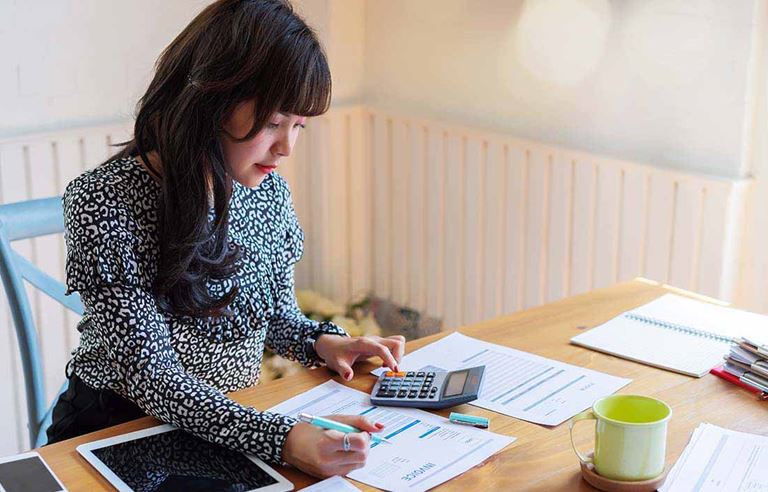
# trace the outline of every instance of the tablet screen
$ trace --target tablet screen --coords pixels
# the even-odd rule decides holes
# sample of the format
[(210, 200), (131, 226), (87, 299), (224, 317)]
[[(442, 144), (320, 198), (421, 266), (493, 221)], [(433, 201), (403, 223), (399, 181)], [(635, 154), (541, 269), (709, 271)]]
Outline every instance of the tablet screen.
[(200, 439), (180, 430), (176, 429), (90, 450), (93, 454), (127, 485), (136, 492), (163, 491), (249, 491), (274, 484), (279, 482), (259, 466), (242, 454)]
[(59, 492), (65, 490), (50, 471), (37, 453), (31, 452), (0, 460), (0, 491), (7, 492)]

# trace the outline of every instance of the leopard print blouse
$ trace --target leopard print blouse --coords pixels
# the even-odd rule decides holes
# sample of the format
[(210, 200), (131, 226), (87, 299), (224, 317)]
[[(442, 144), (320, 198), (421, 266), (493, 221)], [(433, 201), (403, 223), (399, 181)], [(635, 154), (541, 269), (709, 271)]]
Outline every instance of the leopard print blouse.
[(67, 294), (78, 291), (87, 311), (78, 326), (80, 342), (67, 366), (67, 376), (75, 374), (94, 389), (109, 389), (134, 402), (146, 413), (207, 440), (238, 451), (251, 453), (267, 461), (280, 463), (284, 440), (296, 421), (288, 416), (258, 411), (230, 400), (223, 394), (257, 384), (264, 347), (310, 368), (322, 364), (306, 340), (319, 332), (346, 336), (341, 327), (308, 319), (299, 311), (294, 291), (293, 267), (303, 253), (303, 234), (294, 211), (287, 182), (272, 172), (254, 190), (234, 182), (230, 208), (230, 240), (240, 246), (242, 253), (235, 276), (207, 281), (210, 293), (219, 296), (238, 283), (240, 292), (229, 307), (231, 315), (203, 318), (178, 315), (161, 310), (151, 292), (158, 262), (157, 209), (160, 187), (134, 157), (112, 160), (84, 173), (68, 184), (63, 199), (67, 251), (66, 268)]

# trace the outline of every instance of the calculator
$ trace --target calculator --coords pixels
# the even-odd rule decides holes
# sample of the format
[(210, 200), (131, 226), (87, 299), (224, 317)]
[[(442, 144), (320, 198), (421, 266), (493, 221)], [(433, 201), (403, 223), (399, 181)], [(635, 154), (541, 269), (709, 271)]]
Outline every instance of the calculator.
[(484, 372), (485, 365), (453, 371), (434, 371), (386, 372), (380, 376), (371, 393), (371, 404), (379, 406), (396, 406), (432, 409), (441, 409), (473, 401), (477, 399)]

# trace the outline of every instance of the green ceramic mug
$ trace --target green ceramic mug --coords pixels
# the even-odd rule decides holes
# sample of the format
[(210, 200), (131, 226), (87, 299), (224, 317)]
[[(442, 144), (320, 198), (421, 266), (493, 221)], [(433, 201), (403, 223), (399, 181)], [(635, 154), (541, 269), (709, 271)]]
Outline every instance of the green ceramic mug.
[[(598, 399), (591, 408), (577, 415), (570, 421), (569, 425), (573, 449), (582, 463), (592, 463), (599, 475), (611, 479), (625, 481), (637, 481), (655, 478), (663, 472), (665, 464), (667, 425), (672, 413), (671, 408), (664, 402), (650, 397), (633, 395), (614, 395)], [(573, 428), (576, 422), (587, 419), (596, 419), (595, 434), (595, 446), (593, 457), (586, 456), (578, 451), (573, 440)]]

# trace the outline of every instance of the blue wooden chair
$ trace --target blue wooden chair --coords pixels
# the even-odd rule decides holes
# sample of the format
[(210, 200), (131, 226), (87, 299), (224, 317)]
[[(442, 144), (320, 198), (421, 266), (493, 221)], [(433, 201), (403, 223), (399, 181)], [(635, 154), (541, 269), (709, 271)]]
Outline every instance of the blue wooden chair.
[[(30, 447), (39, 447), (46, 442), (46, 431), (51, 422), (53, 404), (45, 401), (41, 355), (29, 301), (23, 280), (27, 280), (32, 285), (77, 314), (83, 315), (84, 309), (78, 295), (65, 296), (66, 289), (64, 285), (41, 270), (11, 248), (12, 241), (63, 232), (64, 227), (61, 197), (55, 197), (0, 205), (0, 272), (17, 334), (26, 390)], [(66, 382), (60, 389), (58, 395), (66, 389)]]

